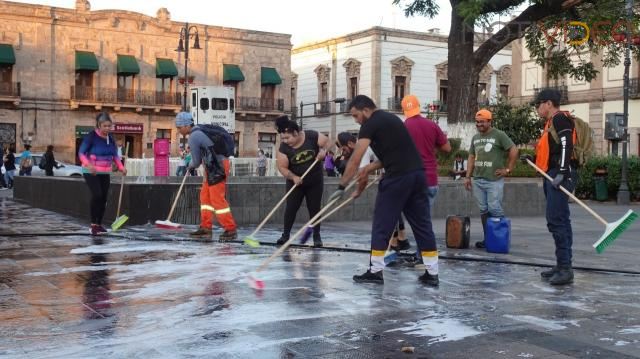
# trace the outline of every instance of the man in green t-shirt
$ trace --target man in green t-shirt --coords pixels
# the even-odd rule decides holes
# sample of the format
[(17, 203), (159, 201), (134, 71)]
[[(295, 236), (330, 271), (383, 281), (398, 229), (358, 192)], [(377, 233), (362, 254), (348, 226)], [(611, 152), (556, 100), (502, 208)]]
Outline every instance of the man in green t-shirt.
[[(518, 150), (511, 139), (502, 131), (491, 127), (492, 113), (484, 108), (476, 112), (475, 121), (478, 134), (473, 136), (469, 152), (467, 175), (465, 181), (465, 188), (470, 191), (473, 186), (473, 193), (477, 201), (480, 211), (483, 230), (486, 234), (486, 222), (489, 217), (504, 217), (502, 203), (504, 184), (504, 177), (509, 175), (513, 169), (518, 156)], [(477, 248), (485, 248), (484, 240), (475, 243)], [(505, 167), (505, 157), (507, 163)]]

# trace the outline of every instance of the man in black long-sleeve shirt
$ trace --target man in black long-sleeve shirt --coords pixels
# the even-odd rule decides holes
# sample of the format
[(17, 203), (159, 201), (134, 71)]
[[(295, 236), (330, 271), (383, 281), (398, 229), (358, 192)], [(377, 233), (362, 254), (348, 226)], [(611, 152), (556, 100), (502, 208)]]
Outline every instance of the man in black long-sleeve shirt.
[(574, 121), (564, 112), (560, 111), (559, 106), (561, 95), (556, 89), (544, 89), (539, 92), (534, 103), (539, 116), (546, 120), (545, 129), (536, 149), (536, 165), (545, 171), (553, 180), (544, 180), (544, 192), (547, 200), (546, 209), (547, 226), (554, 239), (557, 265), (550, 270), (541, 272), (541, 276), (553, 285), (561, 285), (568, 284), (573, 281), (572, 262), (572, 245), (573, 239), (568, 200), (568, 196), (559, 189), (560, 185), (572, 193), (576, 184), (576, 170), (572, 162), (572, 156), (574, 144)]

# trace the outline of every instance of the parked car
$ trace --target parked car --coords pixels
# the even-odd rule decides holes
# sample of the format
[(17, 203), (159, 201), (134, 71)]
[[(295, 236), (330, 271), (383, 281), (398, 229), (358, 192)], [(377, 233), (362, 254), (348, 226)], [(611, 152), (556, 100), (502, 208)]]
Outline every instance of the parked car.
[[(82, 167), (75, 165), (56, 160), (56, 161), (60, 167), (59, 169), (54, 168), (54, 176), (58, 176), (65, 177), (63, 176), (74, 177), (82, 177)], [(39, 164), (43, 155), (42, 153), (32, 153), (33, 161), (32, 176), (45, 176), (45, 171), (39, 168)], [(15, 159), (16, 169), (16, 177), (19, 173), (19, 166), (21, 159), (21, 153), (19, 154), (15, 154), (16, 160)]]

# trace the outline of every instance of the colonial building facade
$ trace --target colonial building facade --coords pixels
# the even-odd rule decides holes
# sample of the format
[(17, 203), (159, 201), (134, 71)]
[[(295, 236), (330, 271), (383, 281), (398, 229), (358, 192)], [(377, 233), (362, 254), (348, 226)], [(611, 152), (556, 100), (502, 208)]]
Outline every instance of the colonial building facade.
[[(609, 68), (603, 67), (602, 54), (593, 56), (586, 55), (599, 72), (596, 78), (590, 82), (572, 79), (567, 76), (558, 79), (550, 78), (546, 73), (545, 69), (534, 63), (522, 39), (514, 42), (513, 47), (512, 84), (513, 96), (512, 101), (516, 104), (523, 104), (531, 101), (539, 89), (547, 87), (555, 87), (562, 93), (561, 109), (571, 111), (577, 116), (588, 122), (593, 130), (595, 149), (598, 154), (609, 154), (613, 152), (621, 153), (621, 142), (617, 140), (608, 140), (605, 135), (606, 114), (611, 113), (623, 113), (623, 82), (624, 66), (621, 62), (618, 66)], [(628, 152), (637, 156), (640, 152), (640, 116), (636, 115), (640, 112), (640, 74), (637, 60), (632, 60), (630, 70), (631, 86), (630, 91), (628, 131), (629, 135)], [(572, 59), (577, 62), (578, 57)]]
[(75, 9), (70, 9), (0, 1), (0, 143), (4, 146), (15, 144), (19, 152), (25, 144), (31, 144), (36, 152), (44, 150), (47, 145), (55, 145), (58, 158), (73, 162), (81, 136), (94, 128), (97, 111), (109, 111), (116, 124), (114, 129), (117, 139), (131, 143), (129, 155), (134, 157), (153, 156), (153, 141), (158, 138), (171, 138), (172, 154), (177, 154), (178, 140), (173, 119), (182, 106), (182, 94), (185, 82), (195, 85), (230, 86), (236, 88), (236, 139), (240, 156), (254, 156), (259, 147), (274, 147), (276, 139), (273, 119), (291, 109), (290, 74), (291, 50), (290, 35), (219, 27), (201, 24), (191, 24), (197, 29), (200, 49), (191, 49), (189, 53), (188, 76), (184, 78), (184, 52), (176, 52), (183, 23), (172, 22), (168, 9), (160, 8), (155, 17), (119, 10), (91, 11), (89, 1), (77, 0)]
[[(447, 123), (447, 36), (439, 33), (436, 29), (425, 32), (406, 31), (379, 27), (374, 28), (323, 41), (294, 48), (292, 52), (292, 101), (297, 107), (294, 112), (304, 126), (315, 129), (332, 136), (341, 131), (357, 132), (359, 127), (346, 111), (347, 102), (359, 93), (369, 96), (375, 101), (379, 108), (394, 112), (403, 118), (400, 102), (407, 93), (416, 95), (430, 117), (439, 119), (438, 123), (445, 130), (454, 130)], [(499, 52), (480, 74), (478, 100), (480, 105), (493, 101), (499, 96), (510, 96), (511, 72), (511, 52), (508, 48)], [(462, 137), (466, 134), (455, 134)]]

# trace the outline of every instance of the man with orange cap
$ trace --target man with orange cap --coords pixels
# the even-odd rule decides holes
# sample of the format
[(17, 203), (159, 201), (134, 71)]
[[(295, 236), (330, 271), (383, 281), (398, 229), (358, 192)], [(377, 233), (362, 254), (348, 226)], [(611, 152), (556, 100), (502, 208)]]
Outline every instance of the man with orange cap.
[[(475, 122), (478, 133), (472, 137), (469, 153), (467, 176), (465, 180), (465, 188), (470, 191), (473, 186), (473, 194), (477, 201), (480, 211), (483, 230), (486, 234), (486, 224), (489, 217), (504, 217), (502, 206), (504, 183), (504, 177), (508, 176), (513, 169), (518, 158), (518, 150), (513, 142), (503, 131), (491, 127), (492, 113), (486, 109), (481, 109), (476, 113)], [(485, 248), (484, 240), (475, 243), (477, 248)], [(505, 167), (505, 159), (508, 155), (507, 163)]]
[[(407, 95), (402, 99), (401, 104), (405, 117), (404, 123), (420, 155), (423, 164), (426, 180), (426, 185), (430, 209), (432, 209), (438, 189), (438, 179), (436, 151), (451, 152), (451, 147), (447, 137), (436, 123), (421, 116), (421, 110), (418, 98), (414, 95)], [(397, 245), (398, 249), (408, 248), (408, 243), (403, 233), (398, 236), (397, 244), (392, 242), (392, 246)], [(404, 225), (401, 220), (399, 227), (401, 233), (404, 229)]]

